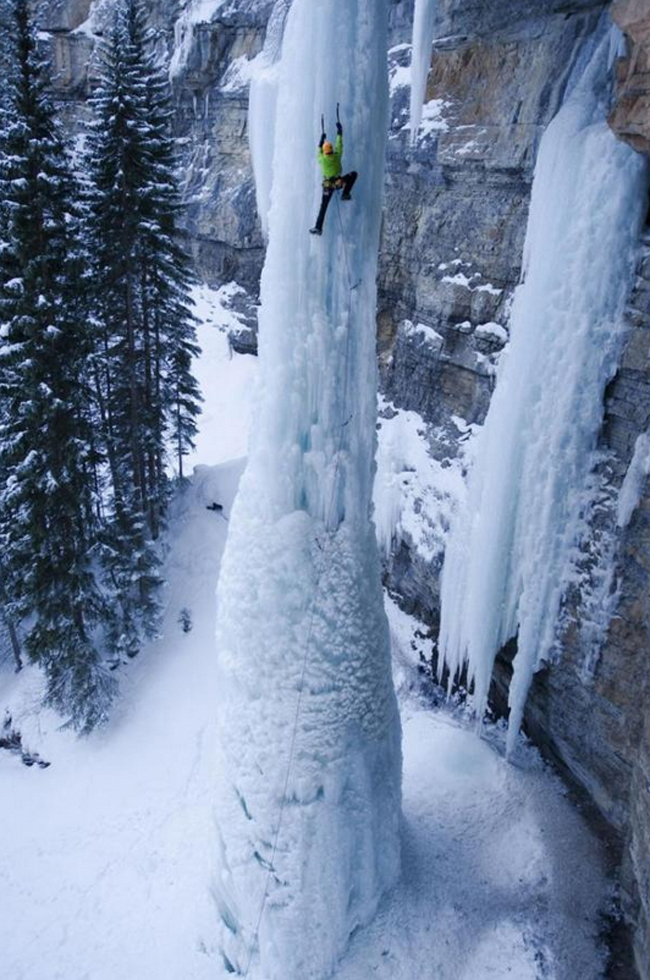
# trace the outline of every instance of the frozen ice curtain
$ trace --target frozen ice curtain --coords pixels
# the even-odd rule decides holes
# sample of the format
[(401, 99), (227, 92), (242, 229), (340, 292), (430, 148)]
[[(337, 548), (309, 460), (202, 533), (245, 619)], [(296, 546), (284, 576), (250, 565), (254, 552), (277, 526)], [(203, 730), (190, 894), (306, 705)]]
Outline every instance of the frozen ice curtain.
[(536, 166), (524, 254), (523, 282), (516, 290), (511, 319), (511, 342), (500, 363), (496, 389), (478, 443), (465, 506), (454, 522), (445, 560), (442, 583), (441, 651), (453, 678), (466, 660), (480, 716), (485, 709), (494, 661), (499, 648), (512, 637), (519, 636), (510, 693), (510, 749), (514, 745), (534, 671), (554, 652), (555, 630), (577, 540), (577, 528), (602, 418), (604, 389), (615, 370), (622, 337), (623, 310), (634, 267), (635, 248), (646, 197), (647, 173), (642, 157), (616, 139), (607, 124), (608, 98), (607, 39), (597, 47), (580, 79), (543, 135)]

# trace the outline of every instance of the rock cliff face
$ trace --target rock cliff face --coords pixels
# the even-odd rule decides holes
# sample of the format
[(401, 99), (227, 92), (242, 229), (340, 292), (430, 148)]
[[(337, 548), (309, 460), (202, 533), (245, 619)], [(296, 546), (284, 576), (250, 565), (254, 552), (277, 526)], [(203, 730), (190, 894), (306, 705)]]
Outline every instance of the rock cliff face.
[[(508, 305), (520, 273), (531, 183), (540, 138), (589, 52), (599, 17), (608, 16), (608, 0), (439, 0), (434, 48), (422, 127), (415, 146), (408, 145), (408, 69), (413, 0), (391, 0), (391, 83), (393, 95), (380, 275), (379, 356), (384, 397), (397, 408), (419, 413), (431, 455), (443, 466), (454, 460), (469, 426), (483, 422), (493, 389), (495, 365), (507, 338)], [(601, 580), (601, 592), (569, 594), (562, 616), (562, 648), (557, 661), (538, 674), (528, 705), (527, 729), (536, 742), (588, 796), (612, 830), (613, 856), (620, 866), (625, 911), (635, 930), (636, 961), (643, 980), (650, 978), (650, 489), (641, 479), (641, 500), (626, 527), (616, 527), (616, 500), (640, 435), (650, 428), (650, 243), (640, 243), (638, 271), (628, 311), (629, 339), (617, 373), (609, 387), (601, 445), (604, 457), (585, 561), (585, 581)], [(200, 273), (212, 284), (236, 279), (255, 294), (263, 256), (263, 244), (255, 209), (246, 128), (248, 64), (261, 49), (272, 0), (224, 0), (204, 23), (195, 15), (195, 0), (145, 0), (162, 49), (170, 59), (177, 108), (176, 125), (182, 144), (187, 237)], [(53, 87), (72, 128), (77, 126), (94, 79), (95, 49), (107, 0), (34, 0), (54, 68)], [(627, 55), (617, 63), (617, 97), (610, 121), (616, 133), (650, 155), (650, 14), (646, 0), (617, 0), (611, 12), (627, 38)], [(397, 538), (386, 566), (386, 583), (406, 608), (437, 632), (441, 556), (423, 553), (406, 531)], [(583, 669), (594, 594), (610, 602), (607, 581), (616, 585), (614, 618), (587, 679)], [(509, 679), (508, 651), (504, 651), (495, 680), (495, 706), (502, 700)], [(631, 979), (631, 966), (618, 975)]]
[(177, 128), (184, 145), (182, 166), (185, 174), (186, 228), (200, 274), (211, 284), (234, 280), (256, 290), (263, 260), (263, 244), (255, 207), (255, 196), (247, 138), (248, 80), (246, 66), (261, 50), (272, 2), (259, 0), (250, 4), (226, 3), (209, 24), (198, 24), (191, 28), (184, 53), (172, 63), (173, 84), (177, 103)]
[[(505, 340), (505, 330), (485, 330), (485, 325), (505, 326), (511, 294), (519, 278), (530, 191), (537, 149), (542, 132), (559, 107), (576, 61), (603, 10), (591, 4), (539, 17), (539, 4), (520, 3), (521, 16), (512, 16), (512, 4), (493, 5), (485, 21), (478, 7), (464, 10), (462, 3), (440, 2), (437, 35), (445, 39), (436, 43), (428, 84), (423, 136), (410, 148), (404, 125), (409, 90), (394, 88), (393, 125), (389, 146), (386, 206), (380, 282), (380, 358), (384, 391), (399, 406), (417, 411), (433, 426), (432, 451), (440, 458), (455, 454), (459, 440), (455, 416), (470, 424), (483, 422), (493, 386), (495, 359)], [(438, 602), (438, 569), (421, 569), (419, 555), (403, 540), (389, 567), (389, 583), (400, 594), (409, 594), (411, 610), (429, 621), (436, 621)], [(425, 348), (403, 330), (404, 320), (429, 324), (441, 335), (441, 346)], [(404, 28), (395, 35), (393, 78), (399, 81), (399, 62), (409, 62), (409, 51), (399, 47), (409, 39)], [(413, 574), (419, 581), (415, 590), (409, 589)]]
[[(501, 343), (482, 328), (486, 322), (506, 325), (509, 299), (519, 276), (530, 188), (540, 134), (558, 109), (575, 66), (588, 53), (591, 35), (607, 4), (516, 4), (476, 6), (441, 0), (427, 93), (424, 134), (413, 149), (403, 128), (406, 99), (396, 88), (389, 158), (382, 274), (379, 342), (384, 390), (396, 406), (417, 410), (429, 424), (430, 451), (440, 459), (455, 455), (460, 437), (455, 418), (471, 423), (483, 421), (493, 384), (493, 364)], [(650, 427), (650, 266), (646, 244), (640, 247), (636, 284), (630, 299), (628, 341), (617, 373), (609, 387), (601, 443), (604, 461), (598, 477), (601, 488), (585, 562), (587, 588), (568, 596), (563, 612), (561, 652), (557, 660), (537, 675), (527, 711), (527, 731), (572, 782), (582, 788), (611, 828), (612, 860), (620, 863), (624, 909), (634, 927), (637, 968), (644, 979), (650, 975), (650, 796), (648, 734), (650, 695), (650, 582), (649, 497), (646, 487), (628, 528), (616, 528), (616, 496), (632, 459), (637, 438)], [(648, 151), (650, 131), (649, 92), (650, 13), (646, 2), (615, 4), (615, 18), (627, 32), (629, 56), (617, 64), (617, 103), (610, 120), (616, 132), (638, 149)], [(407, 607), (437, 631), (440, 558), (430, 563), (403, 533), (387, 564), (387, 582)], [(590, 675), (584, 671), (596, 581), (609, 573), (617, 598), (611, 625)], [(499, 660), (494, 691), (495, 708), (504, 703), (510, 675), (508, 650)], [(436, 331), (440, 341), (425, 346), (404, 322), (424, 323)], [(409, 53), (397, 47), (409, 34), (395, 30), (394, 84)], [(632, 964), (622, 965), (620, 976), (631, 976)], [(609, 601), (606, 582), (599, 599)]]
[[(616, 527), (616, 502), (623, 478), (632, 464), (637, 438), (650, 427), (650, 237), (641, 242), (636, 280), (628, 309), (629, 337), (616, 375), (609, 386), (601, 444), (606, 460), (601, 476), (603, 489), (592, 524), (592, 541), (611, 578), (609, 591), (616, 589), (610, 625), (591, 671), (584, 668), (591, 641), (589, 599), (577, 589), (567, 599), (559, 660), (537, 673), (527, 708), (527, 730), (572, 781), (582, 787), (615, 833), (609, 838), (615, 862), (620, 861), (623, 908), (634, 925), (637, 966), (644, 980), (650, 975), (650, 864), (650, 743), (648, 726), (650, 699), (650, 494), (646, 478), (641, 479), (639, 503), (626, 527)], [(497, 699), (503, 698), (509, 667), (503, 660), (497, 682)]]
[[(177, 109), (175, 123), (181, 146), (181, 168), (186, 205), (185, 232), (200, 275), (212, 284), (235, 280), (256, 292), (263, 259), (263, 243), (257, 217), (247, 138), (248, 77), (245, 66), (261, 51), (272, 0), (213, 3), (214, 13), (205, 20), (198, 0), (146, 0), (150, 23), (157, 35), (162, 56), (168, 57)], [(72, 129), (85, 116), (85, 104), (96, 79), (98, 45), (111, 4), (110, 0), (35, 0), (39, 29), (53, 66), (53, 90)]]
[(610, 123), (619, 136), (640, 151), (650, 154), (650, 11), (646, 0), (618, 0), (612, 6), (612, 18), (626, 35), (626, 53), (617, 65), (617, 102), (610, 119)]
[[(650, 485), (644, 473), (639, 485), (639, 503), (628, 524), (617, 537), (616, 571), (620, 598), (601, 653), (600, 669), (594, 677), (594, 701), (607, 741), (605, 756), (614, 760), (619, 782), (611, 796), (612, 809), (604, 800), (603, 810), (622, 832), (624, 844), (623, 879), (628, 908), (636, 924), (638, 962), (643, 979), (650, 976)], [(610, 387), (602, 441), (617, 463), (631, 466), (638, 453), (638, 440), (650, 427), (650, 238), (647, 234), (641, 245), (636, 281), (628, 313), (630, 335), (618, 372)], [(599, 791), (609, 783), (604, 777), (593, 787), (595, 799), (599, 802)], [(592, 728), (594, 715), (585, 715), (587, 733)]]

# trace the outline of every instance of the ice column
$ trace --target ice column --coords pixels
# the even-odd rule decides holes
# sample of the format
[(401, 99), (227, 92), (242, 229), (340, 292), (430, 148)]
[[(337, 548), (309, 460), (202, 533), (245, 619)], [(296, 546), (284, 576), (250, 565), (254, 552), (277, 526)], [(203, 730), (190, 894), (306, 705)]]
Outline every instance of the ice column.
[(412, 47), (411, 70), (410, 117), (411, 142), (415, 142), (421, 122), (428, 75), (431, 65), (431, 58), (437, 0), (415, 0)]
[(279, 76), (279, 64), (286, 21), (292, 0), (276, 0), (267, 28), (264, 47), (255, 64), (255, 72), (250, 88), (248, 121), (249, 139), (256, 188), (257, 208), (265, 238), (268, 238), (268, 219), (272, 180), (275, 125)]
[[(221, 872), (215, 888), (222, 925), (221, 950), (228, 968), (244, 973), (253, 949), (251, 976), (272, 980), (317, 980), (330, 974), (354, 929), (368, 922), (397, 875), (401, 761), (399, 722), (390, 669), (388, 630), (383, 609), (377, 548), (370, 514), (375, 450), (376, 388), (375, 330), (377, 261), (387, 123), (386, 0), (294, 0), (286, 24), (278, 77), (268, 251), (262, 279), (259, 341), (260, 379), (249, 461), (231, 517), (218, 594), (218, 641), (221, 675), (218, 721), (225, 776), (218, 789), (217, 810), (222, 849)], [(321, 197), (315, 150), (323, 111), (332, 139), (338, 100), (345, 129), (344, 168), (360, 171), (352, 202), (332, 201), (322, 238), (309, 236)]]
[(442, 581), (441, 652), (453, 675), (466, 661), (475, 686), (477, 712), (484, 712), (496, 653), (507, 640), (518, 634), (518, 648), (510, 690), (510, 750), (516, 738), (533, 673), (553, 652), (559, 609), (577, 539), (577, 523), (602, 419), (604, 387), (615, 370), (620, 345), (624, 304), (633, 272), (636, 242), (646, 202), (647, 172), (641, 156), (616, 139), (607, 126), (607, 42), (598, 47), (577, 87), (549, 126), (542, 139), (534, 178), (521, 284), (516, 291), (511, 318), (511, 342), (501, 361), (496, 388), (478, 443), (466, 501), (454, 523), (446, 555)]

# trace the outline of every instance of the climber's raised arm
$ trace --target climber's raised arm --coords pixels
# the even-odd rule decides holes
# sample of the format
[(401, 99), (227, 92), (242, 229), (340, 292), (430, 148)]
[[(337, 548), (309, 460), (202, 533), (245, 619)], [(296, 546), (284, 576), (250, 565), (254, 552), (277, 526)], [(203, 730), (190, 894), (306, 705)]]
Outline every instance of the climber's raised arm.
[(337, 135), (335, 145), (335, 151), (339, 157), (342, 157), (343, 151), (343, 131), (341, 123), (337, 122), (336, 126), (337, 130)]

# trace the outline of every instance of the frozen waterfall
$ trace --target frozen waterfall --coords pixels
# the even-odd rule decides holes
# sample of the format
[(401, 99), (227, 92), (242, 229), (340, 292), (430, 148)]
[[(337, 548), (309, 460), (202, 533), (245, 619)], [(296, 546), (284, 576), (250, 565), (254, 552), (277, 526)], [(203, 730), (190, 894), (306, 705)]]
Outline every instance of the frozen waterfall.
[(484, 426), (479, 435), (466, 499), (453, 525), (443, 570), (440, 650), (453, 678), (467, 662), (470, 682), (474, 682), (477, 713), (484, 715), (496, 652), (507, 640), (519, 637), (509, 697), (510, 709), (509, 749), (515, 743), (533, 673), (553, 654), (556, 624), (577, 538), (577, 524), (603, 414), (603, 389), (614, 372), (620, 347), (624, 305), (633, 272), (636, 243), (647, 198), (647, 174), (641, 156), (616, 139), (607, 126), (607, 41), (599, 45), (583, 76), (543, 136), (535, 173), (525, 248), (522, 283), (516, 291), (511, 318), (511, 342), (501, 361), (496, 388)]
[[(218, 592), (218, 643), (222, 686), (218, 711), (219, 741), (229, 779), (218, 788), (217, 811), (223, 860), (215, 891), (222, 923), (222, 951), (227, 968), (248, 975), (268, 980), (316, 980), (331, 974), (353, 930), (371, 920), (382, 894), (398, 876), (401, 761), (399, 720), (390, 667), (388, 630), (383, 609), (378, 554), (370, 515), (376, 435), (375, 289), (387, 123), (386, 0), (294, 0), (286, 21), (281, 56), (278, 61), (273, 138), (262, 100), (252, 101), (251, 138), (259, 145), (274, 138), (268, 250), (262, 280), (259, 345), (260, 378), (249, 460), (233, 510)], [(321, 199), (316, 153), (322, 111), (332, 137), (338, 101), (345, 129), (344, 168), (360, 171), (352, 203), (331, 202), (322, 239), (308, 235)]]
[(276, 0), (268, 24), (264, 46), (255, 63), (255, 71), (250, 85), (249, 106), (249, 141), (255, 180), (257, 207), (264, 235), (268, 240), (268, 218), (270, 207), (273, 167), (274, 140), (279, 76), (279, 64), (286, 21), (292, 0)]
[(410, 120), (411, 142), (416, 141), (422, 118), (422, 114), (428, 76), (431, 65), (432, 48), (437, 0), (415, 0), (412, 42), (410, 110)]

